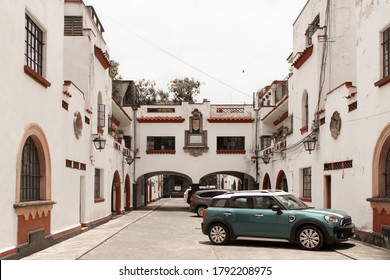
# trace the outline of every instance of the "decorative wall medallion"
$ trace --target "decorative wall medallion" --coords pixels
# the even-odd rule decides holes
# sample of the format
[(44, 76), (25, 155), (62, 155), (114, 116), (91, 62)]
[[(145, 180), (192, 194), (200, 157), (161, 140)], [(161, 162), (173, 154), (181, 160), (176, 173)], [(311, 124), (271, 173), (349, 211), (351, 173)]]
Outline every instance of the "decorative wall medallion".
[(82, 117), (80, 113), (81, 112), (75, 112), (74, 115), (73, 123), (74, 131), (76, 138), (78, 139), (82, 136), (82, 132), (83, 124)]
[(340, 114), (336, 111), (332, 114), (330, 125), (331, 136), (335, 139), (337, 139), (340, 133), (341, 128), (342, 124), (341, 117), (340, 119)]

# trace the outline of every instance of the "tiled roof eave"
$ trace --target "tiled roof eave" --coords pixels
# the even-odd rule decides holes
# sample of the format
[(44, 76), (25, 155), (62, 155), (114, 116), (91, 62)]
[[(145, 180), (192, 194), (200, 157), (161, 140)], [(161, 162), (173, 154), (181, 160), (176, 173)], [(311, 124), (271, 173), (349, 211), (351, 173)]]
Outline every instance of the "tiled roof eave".
[(254, 120), (254, 118), (250, 117), (216, 117), (212, 118), (207, 118), (208, 122), (213, 123), (252, 123)]
[(184, 118), (180, 117), (166, 117), (163, 116), (159, 117), (143, 117), (137, 118), (138, 122), (143, 123), (182, 123), (186, 120)]

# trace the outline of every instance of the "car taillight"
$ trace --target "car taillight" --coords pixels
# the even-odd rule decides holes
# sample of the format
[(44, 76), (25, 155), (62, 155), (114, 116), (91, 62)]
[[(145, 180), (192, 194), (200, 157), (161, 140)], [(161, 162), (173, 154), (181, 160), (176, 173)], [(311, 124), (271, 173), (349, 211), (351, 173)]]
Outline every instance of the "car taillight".
[(204, 209), (202, 215), (202, 219), (204, 222), (204, 220), (206, 213), (206, 209)]
[(195, 200), (195, 196), (193, 195), (191, 195), (190, 200), (190, 201), (194, 201)]

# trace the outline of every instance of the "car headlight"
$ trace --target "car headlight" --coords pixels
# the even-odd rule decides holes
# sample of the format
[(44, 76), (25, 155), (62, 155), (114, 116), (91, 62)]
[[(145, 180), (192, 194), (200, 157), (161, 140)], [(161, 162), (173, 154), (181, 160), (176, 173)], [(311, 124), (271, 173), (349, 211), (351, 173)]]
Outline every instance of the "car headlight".
[(338, 224), (339, 220), (339, 218), (335, 216), (327, 215), (323, 217), (325, 218), (325, 220), (330, 223), (337, 224)]

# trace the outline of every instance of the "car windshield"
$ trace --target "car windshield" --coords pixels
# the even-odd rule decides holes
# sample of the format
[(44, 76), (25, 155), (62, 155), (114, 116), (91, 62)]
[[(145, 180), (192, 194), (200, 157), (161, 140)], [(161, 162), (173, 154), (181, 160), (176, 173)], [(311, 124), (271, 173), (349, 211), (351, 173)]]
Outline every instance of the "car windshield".
[(275, 196), (275, 198), (288, 209), (292, 210), (305, 209), (309, 208), (309, 206), (304, 203), (293, 195), (279, 195)]

